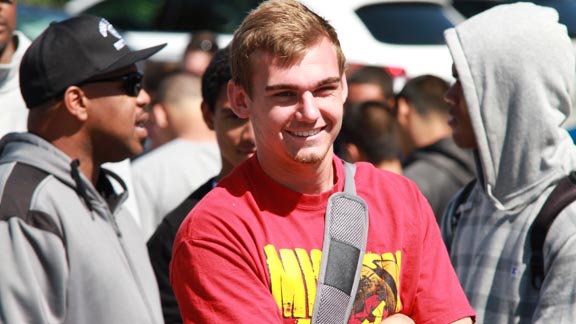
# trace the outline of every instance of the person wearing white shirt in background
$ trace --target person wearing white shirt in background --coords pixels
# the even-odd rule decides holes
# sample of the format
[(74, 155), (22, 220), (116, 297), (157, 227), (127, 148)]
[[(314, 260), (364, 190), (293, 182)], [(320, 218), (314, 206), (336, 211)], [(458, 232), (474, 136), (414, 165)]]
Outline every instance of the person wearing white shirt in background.
[(6, 133), (14, 131), (25, 131), (28, 113), (28, 111), (20, 93), (19, 82), (19, 73), (18, 68), (23, 55), (30, 44), (30, 40), (21, 32), (15, 30), (16, 26), (16, 0), (0, 0), (0, 107), (0, 137), (4, 136)]

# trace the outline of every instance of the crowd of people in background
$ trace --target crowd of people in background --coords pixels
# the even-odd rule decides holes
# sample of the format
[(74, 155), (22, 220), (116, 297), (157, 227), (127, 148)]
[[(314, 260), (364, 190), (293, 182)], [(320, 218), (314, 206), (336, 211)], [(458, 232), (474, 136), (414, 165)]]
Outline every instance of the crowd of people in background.
[[(555, 10), (528, 3), (501, 5), (479, 14), (444, 32), (453, 61), (453, 81), (430, 74), (409, 76), (399, 91), (394, 90), (394, 79), (383, 66), (347, 66), (336, 32), (329, 23), (295, 0), (266, 0), (248, 14), (227, 46), (219, 46), (215, 34), (206, 31), (194, 34), (177, 64), (161, 65), (152, 58), (165, 44), (145, 49), (129, 49), (120, 33), (103, 17), (81, 16), (50, 25), (42, 35), (31, 41), (15, 29), (16, 1), (0, 1), (0, 153), (0, 323), (190, 323), (251, 322), (274, 323), (311, 320), (324, 236), (324, 217), (330, 196), (344, 189), (344, 161), (356, 164), (356, 191), (367, 203), (370, 219), (366, 253), (350, 323), (576, 323), (576, 205), (567, 200), (553, 215), (540, 251), (533, 250), (534, 224), (555, 187), (576, 167), (576, 148), (564, 126), (576, 98), (576, 61), (572, 44)], [(535, 284), (533, 257), (540, 253), (540, 276)]]

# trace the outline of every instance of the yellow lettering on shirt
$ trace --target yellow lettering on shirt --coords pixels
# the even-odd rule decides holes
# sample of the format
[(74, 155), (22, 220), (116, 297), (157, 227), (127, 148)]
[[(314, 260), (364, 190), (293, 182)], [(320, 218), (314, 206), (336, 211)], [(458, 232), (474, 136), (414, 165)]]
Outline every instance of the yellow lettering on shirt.
[[(271, 292), (284, 317), (298, 319), (297, 324), (308, 324), (312, 316), (321, 259), (321, 250), (314, 249), (309, 253), (303, 249), (277, 249), (272, 245), (267, 245), (264, 249), (270, 274)], [(400, 311), (402, 307), (400, 297), (401, 251), (380, 254), (366, 253), (364, 257), (362, 271), (357, 294), (355, 300), (351, 317), (355, 319), (355, 323), (378, 323), (389, 315)]]

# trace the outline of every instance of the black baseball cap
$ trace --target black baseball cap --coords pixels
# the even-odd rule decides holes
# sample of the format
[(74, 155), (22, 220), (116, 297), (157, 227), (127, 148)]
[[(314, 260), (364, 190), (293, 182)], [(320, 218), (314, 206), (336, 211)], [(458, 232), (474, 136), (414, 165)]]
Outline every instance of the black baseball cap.
[(141, 50), (133, 51), (128, 47), (123, 38), (105, 18), (89, 15), (82, 15), (58, 22), (51, 23), (44, 32), (35, 39), (25, 53), (20, 65), (20, 87), (23, 98), (28, 108), (33, 108), (63, 93), (68, 87), (88, 80), (94, 77), (126, 67), (151, 56), (167, 45), (163, 44)]

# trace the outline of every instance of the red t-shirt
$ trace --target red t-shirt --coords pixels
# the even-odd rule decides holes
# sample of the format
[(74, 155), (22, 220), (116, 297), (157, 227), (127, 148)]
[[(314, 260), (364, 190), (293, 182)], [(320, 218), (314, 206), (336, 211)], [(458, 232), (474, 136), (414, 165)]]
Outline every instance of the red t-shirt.
[[(299, 194), (280, 185), (267, 176), (253, 157), (238, 167), (202, 200), (191, 212), (181, 226), (174, 244), (174, 253), (171, 268), (171, 281), (185, 323), (310, 323), (315, 297), (324, 233), (324, 218), (327, 201), (331, 194), (344, 189), (344, 170), (341, 160), (334, 158), (337, 181), (331, 191), (316, 195)], [(474, 314), (462, 290), (451, 265), (434, 216), (428, 204), (415, 185), (404, 177), (380, 170), (367, 163), (358, 163), (355, 178), (357, 193), (368, 205), (370, 227), (359, 287), (349, 323), (379, 323), (390, 314), (400, 312), (413, 318), (418, 324), (449, 323)]]

